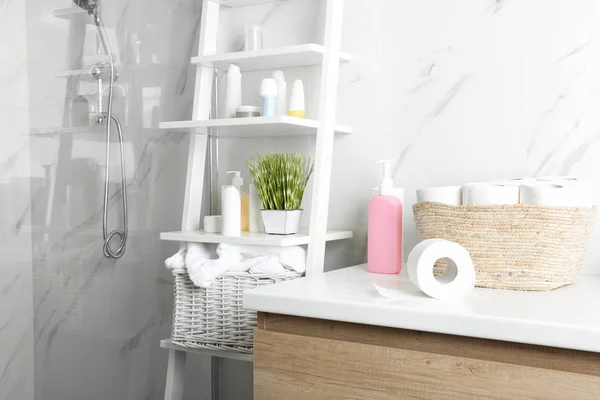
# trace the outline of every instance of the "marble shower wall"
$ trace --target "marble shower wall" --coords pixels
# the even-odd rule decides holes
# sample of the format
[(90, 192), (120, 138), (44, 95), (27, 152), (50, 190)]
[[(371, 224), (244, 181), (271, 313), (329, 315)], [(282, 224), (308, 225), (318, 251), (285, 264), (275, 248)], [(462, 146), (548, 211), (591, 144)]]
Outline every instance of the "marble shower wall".
[(31, 200), (29, 182), (29, 140), (26, 134), (28, 123), (28, 90), (25, 4), (21, 2), (0, 2), (0, 107), (0, 309), (0, 400), (34, 400), (33, 310), (31, 238), (30, 222), (31, 218)]
[[(125, 256), (117, 261), (104, 258), (102, 251), (102, 205), (105, 159), (105, 127), (90, 127), (87, 104), (96, 101), (96, 85), (87, 73), (96, 60), (96, 31), (89, 16), (74, 6), (71, 0), (27, 0), (27, 61), (29, 80), (30, 175), (33, 204), (30, 228), (32, 244), (28, 254), (33, 256), (35, 382), (36, 398), (50, 400), (161, 399), (163, 394), (168, 353), (159, 347), (159, 341), (170, 336), (172, 308), (172, 279), (162, 261), (178, 249), (178, 243), (162, 243), (158, 232), (177, 228), (181, 220), (187, 134), (157, 130), (160, 119), (189, 119), (193, 97), (193, 69), (189, 61), (197, 47), (201, 3), (195, 0), (143, 0), (103, 1), (102, 13), (119, 70), (114, 109), (123, 124), (125, 141), (126, 175), (129, 209), (129, 239)], [(120, 171), (115, 128), (110, 142), (114, 155), (110, 167), (109, 230), (122, 228), (120, 198)], [(196, 375), (190, 384), (189, 395), (199, 399), (210, 379), (206, 373), (207, 360), (191, 361)]]

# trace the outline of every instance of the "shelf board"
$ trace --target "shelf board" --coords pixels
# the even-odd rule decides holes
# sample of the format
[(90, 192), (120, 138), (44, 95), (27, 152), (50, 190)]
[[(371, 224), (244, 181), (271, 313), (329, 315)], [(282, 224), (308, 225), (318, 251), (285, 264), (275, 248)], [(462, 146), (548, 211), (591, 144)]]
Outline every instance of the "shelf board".
[[(74, 139), (96, 142), (105, 142), (106, 138), (106, 125), (97, 125), (93, 126), (63, 127), (48, 127), (32, 128), (24, 134), (38, 138), (58, 138), (64, 135), (74, 135)], [(132, 142), (134, 138), (132, 135), (128, 135), (127, 133), (132, 130), (146, 134), (158, 134), (162, 132), (162, 130), (155, 128), (145, 128), (138, 126), (126, 126), (123, 128), (124, 132), (124, 142)], [(111, 130), (111, 135), (116, 134), (116, 129), (114, 126)]]
[[(91, 72), (92, 66), (85, 69), (58, 71), (54, 76), (58, 78), (62, 78), (79, 77), (81, 81), (93, 82), (97, 82), (97, 79), (92, 76)], [(120, 71), (120, 65), (116, 64), (115, 66), (117, 74)], [(109, 73), (107, 68), (107, 74)]]
[(163, 339), (160, 343), (161, 348), (183, 351), (196, 354), (209, 356), (213, 356), (223, 358), (253, 362), (253, 355), (251, 354), (237, 353), (237, 352), (221, 350), (214, 350), (198, 348), (190, 348), (183, 346), (175, 344), (169, 339)]
[[(321, 64), (325, 50), (323, 46), (316, 44), (304, 44), (298, 45), (263, 49), (255, 51), (247, 51), (192, 57), (192, 63), (224, 70), (232, 63), (238, 66), (241, 71), (251, 71), (309, 66)], [(351, 55), (347, 53), (340, 53), (340, 62), (347, 62), (351, 60)]]
[[(62, 135), (71, 134), (76, 134), (105, 133), (106, 129), (106, 126), (99, 125), (97, 126), (89, 126), (67, 127), (49, 127), (33, 128), (29, 130), (29, 136), (44, 137), (48, 138)], [(104, 140), (104, 136), (100, 139)]]
[(60, 71), (55, 74), (55, 77), (60, 78), (81, 77), (79, 78), (83, 81), (87, 81), (94, 82), (97, 81), (92, 76), (90, 72), (90, 69), (81, 69), (77, 70), (72, 70)]
[[(54, 10), (53, 13), (54, 17), (71, 21), (76, 20), (82, 20), (91, 25), (94, 25), (93, 19), (88, 13), (88, 12), (77, 6), (73, 4), (73, 6), (66, 8)], [(119, 6), (116, 1), (104, 1), (102, 4), (101, 14), (106, 27), (108, 28), (115, 27), (121, 16), (122, 6)], [(113, 27), (112, 23), (116, 24)]]
[[(238, 237), (230, 237), (219, 234), (207, 233), (201, 230), (197, 231), (184, 232), (180, 231), (176, 232), (165, 232), (160, 234), (160, 239), (168, 241), (172, 241), (219, 244), (223, 243), (237, 245), (256, 245), (286, 247), (309, 244), (310, 240), (309, 233), (305, 231), (292, 235), (269, 235), (265, 233), (242, 232), (242, 235)], [(327, 232), (326, 241), (335, 241), (353, 238), (353, 231), (343, 231), (331, 230)]]
[(280, 0), (212, 0), (227, 8), (235, 8), (251, 6), (261, 5), (278, 2)]
[[(315, 120), (285, 116), (234, 118), (208, 120), (186, 121), (178, 121), (164, 122), (160, 123), (160, 129), (181, 129), (210, 128), (219, 128), (214, 132), (210, 132), (211, 136), (238, 138), (257, 137), (302, 136), (316, 136), (319, 122)], [(352, 132), (352, 128), (344, 125), (335, 125), (335, 134), (348, 134)]]

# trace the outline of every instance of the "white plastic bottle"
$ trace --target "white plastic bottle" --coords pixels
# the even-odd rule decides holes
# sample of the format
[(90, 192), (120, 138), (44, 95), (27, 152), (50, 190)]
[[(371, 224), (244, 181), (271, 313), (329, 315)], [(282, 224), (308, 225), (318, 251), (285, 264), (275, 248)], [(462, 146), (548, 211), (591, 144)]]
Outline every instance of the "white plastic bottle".
[(289, 112), (288, 110), (288, 115), (293, 117), (304, 118), (305, 116), (305, 102), (304, 89), (303, 82), (299, 79), (294, 81), (291, 94)]
[(278, 91), (277, 97), (275, 115), (287, 115), (287, 84), (284, 77), (284, 73), (281, 71), (275, 71), (273, 74), (273, 78), (276, 82), (277, 86), (277, 93)]
[(236, 109), (242, 105), (242, 76), (239, 67), (233, 64), (230, 64), (227, 72), (226, 81), (226, 96), (225, 118), (236, 118)]
[(271, 78), (264, 78), (261, 84), (260, 95), (263, 99), (262, 116), (276, 116), (276, 104), (278, 95), (277, 88), (277, 84), (275, 80)]
[[(233, 179), (232, 185), (226, 185), (222, 187), (222, 234), (225, 236), (241, 236), (241, 195), (240, 190), (241, 186), (237, 179), (242, 179), (235, 177)], [(228, 173), (236, 173), (238, 171), (232, 171)]]

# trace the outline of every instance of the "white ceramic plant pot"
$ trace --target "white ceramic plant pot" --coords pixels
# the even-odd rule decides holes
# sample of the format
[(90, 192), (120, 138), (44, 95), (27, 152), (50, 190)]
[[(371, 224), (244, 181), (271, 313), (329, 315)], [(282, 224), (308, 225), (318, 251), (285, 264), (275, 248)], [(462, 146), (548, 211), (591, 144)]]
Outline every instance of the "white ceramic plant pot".
[(266, 233), (277, 235), (288, 235), (298, 233), (299, 224), (302, 213), (303, 210), (261, 210), (263, 220)]

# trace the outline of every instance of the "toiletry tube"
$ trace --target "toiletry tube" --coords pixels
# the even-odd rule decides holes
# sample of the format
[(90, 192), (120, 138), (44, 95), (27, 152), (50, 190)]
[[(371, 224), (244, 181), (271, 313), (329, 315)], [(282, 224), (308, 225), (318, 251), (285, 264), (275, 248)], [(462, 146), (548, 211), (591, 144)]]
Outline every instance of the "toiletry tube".
[(255, 106), (241, 106), (236, 108), (236, 117), (238, 118), (242, 118), (257, 117), (261, 116), (260, 108)]
[(237, 108), (241, 106), (242, 98), (242, 81), (241, 83), (242, 76), (239, 67), (233, 64), (230, 64), (226, 76), (226, 95), (225, 118), (235, 118)]
[(256, 189), (255, 185), (251, 184), (249, 186), (249, 232), (264, 232), (264, 226), (261, 213), (262, 205), (260, 198)]
[(301, 80), (295, 80), (293, 84), (292, 89), (290, 101), (290, 105), (288, 115), (293, 117), (304, 118), (305, 116), (305, 101), (304, 88), (303, 84)]
[(219, 233), (221, 232), (222, 220), (222, 216), (218, 215), (220, 216), (205, 216), (204, 219), (204, 231), (207, 233)]
[[(411, 252), (408, 258), (407, 265), (409, 278), (417, 287), (430, 297), (441, 300), (462, 298), (468, 296), (474, 289), (476, 276), (472, 258), (466, 249), (458, 243), (442, 239), (428, 239), (418, 244)], [(446, 271), (443, 275), (436, 278), (434, 274), (434, 266), (437, 260), (444, 258), (447, 260), (448, 266)]]
[(574, 184), (560, 185), (548, 182), (538, 182), (521, 186), (521, 204), (549, 206), (564, 207), (582, 207), (589, 208), (594, 206), (594, 193), (593, 186), (582, 184)]
[(235, 186), (232, 185), (222, 186), (222, 234), (226, 236), (241, 236), (241, 198), (239, 189)]
[(277, 88), (277, 84), (275, 80), (271, 78), (263, 79), (261, 83), (260, 94), (263, 100), (262, 115), (265, 116), (275, 116), (276, 100), (278, 95)]
[(462, 194), (462, 186), (447, 186), (445, 187), (436, 187), (421, 189), (417, 190), (417, 202), (434, 202), (457, 206), (461, 204)]
[(463, 205), (512, 205), (519, 204), (520, 185), (508, 185), (489, 183), (472, 183), (463, 186), (462, 191), (462, 201)]
[(287, 84), (284, 77), (284, 73), (281, 71), (274, 71), (272, 78), (276, 81), (277, 87), (277, 91), (276, 112), (275, 110), (276, 115), (287, 115)]

